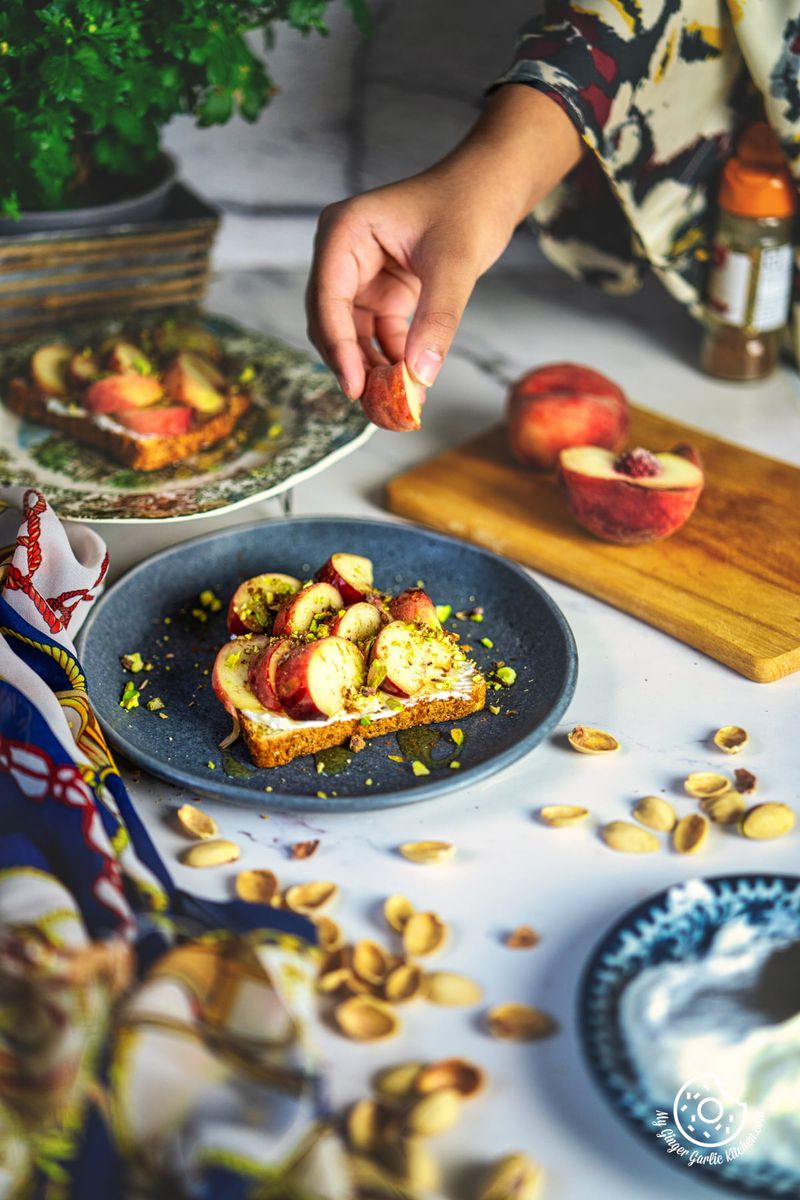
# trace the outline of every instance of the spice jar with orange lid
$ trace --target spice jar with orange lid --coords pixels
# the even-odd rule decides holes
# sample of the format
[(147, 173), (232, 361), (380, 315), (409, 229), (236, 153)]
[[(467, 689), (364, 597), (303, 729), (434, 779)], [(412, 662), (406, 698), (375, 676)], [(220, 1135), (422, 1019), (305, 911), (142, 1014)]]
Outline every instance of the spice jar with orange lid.
[(741, 381), (761, 379), (769, 375), (777, 363), (781, 332), (787, 321), (790, 301), (793, 259), (792, 238), (797, 188), (785, 165), (782, 153), (768, 126), (758, 124), (745, 132), (735, 155), (724, 167), (718, 196), (719, 218), (713, 242), (707, 297), (708, 328), (704, 339), (701, 360), (704, 371), (719, 378)]

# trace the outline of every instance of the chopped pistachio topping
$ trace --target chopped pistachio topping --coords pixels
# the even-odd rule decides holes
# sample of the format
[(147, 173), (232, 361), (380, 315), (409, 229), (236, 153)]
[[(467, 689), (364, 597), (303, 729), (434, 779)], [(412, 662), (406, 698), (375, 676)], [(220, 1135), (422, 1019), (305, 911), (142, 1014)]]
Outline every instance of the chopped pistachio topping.
[(495, 715), (499, 715), (500, 711), (500, 707), (496, 705), (489, 705), (489, 711)]
[(495, 672), (496, 679), (503, 685), (507, 687), (514, 684), (517, 677), (516, 672), (513, 668), (506, 666), (499, 666)]
[(145, 668), (144, 660), (139, 652), (135, 652), (131, 654), (121, 656), (120, 662), (124, 669), (133, 673), (137, 673), (141, 671)]
[(436, 615), (441, 624), (445, 622), (452, 614), (452, 605), (438, 605), (436, 608)]
[(191, 611), (191, 615), (196, 619), (202, 623), (206, 622), (208, 618), (207, 612), (201, 608), (193, 608)]
[(372, 718), (366, 714), (359, 719), (359, 724), (363, 726), (368, 726), (372, 724)]
[(480, 639), (480, 644), (486, 648), (490, 649), (494, 648), (494, 644), (492, 640), (488, 637), (484, 637)]
[(148, 711), (155, 712), (159, 711), (165, 707), (164, 703), (160, 697), (154, 697), (146, 702), (146, 707)]
[(283, 432), (283, 426), (277, 422), (272, 424), (268, 428), (267, 433), (268, 439), (274, 440), (280, 437)]
[(411, 765), (413, 774), (416, 776), (426, 776), (430, 774), (429, 768), (425, 764), (418, 760), (414, 760)]
[(206, 765), (208, 769), (213, 770), (215, 769), (216, 764), (212, 761), (208, 761)]
[(255, 369), (250, 365), (248, 365), (243, 368), (238, 377), (238, 383), (246, 384), (252, 381), (255, 377)]
[(388, 760), (401, 763), (405, 761), (403, 757), (399, 755), (388, 755)]
[(460, 769), (461, 764), (457, 760), (453, 760), (450, 764), (450, 769)]
[(242, 651), (240, 649), (230, 653), (225, 660), (227, 667), (231, 668), (237, 665), (241, 658)]
[(130, 710), (138, 706), (140, 693), (136, 688), (133, 681), (127, 681), (124, 686), (119, 705), (126, 710)]
[(206, 589), (200, 593), (199, 598), (200, 603), (203, 607), (208, 609), (213, 612), (221, 611), (222, 606), (222, 602), (211, 589)]
[(455, 728), (450, 731), (450, 737), (457, 747), (463, 746), (464, 736), (463, 731), (459, 728)]
[(399, 710), (403, 708), (402, 702), (398, 698), (389, 697), (385, 702), (387, 707), (392, 710)]
[(378, 689), (386, 678), (387, 670), (386, 665), (375, 660), (371, 665), (368, 673), (367, 682), (367, 686), (371, 688)]

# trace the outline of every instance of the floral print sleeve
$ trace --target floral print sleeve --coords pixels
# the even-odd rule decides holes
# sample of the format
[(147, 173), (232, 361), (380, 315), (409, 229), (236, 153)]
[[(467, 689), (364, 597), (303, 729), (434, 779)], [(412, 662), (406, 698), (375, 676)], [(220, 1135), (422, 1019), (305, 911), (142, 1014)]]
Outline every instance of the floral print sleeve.
[(523, 83), (549, 94), (570, 115), (592, 153), (533, 212), (543, 249), (563, 269), (619, 294), (635, 291), (648, 264), (678, 300), (699, 314), (704, 285), (717, 175), (741, 125), (765, 115), (780, 139), (796, 177), (800, 178), (800, 23), (797, 0), (546, 0), (543, 13), (522, 29), (512, 66), (495, 84)]

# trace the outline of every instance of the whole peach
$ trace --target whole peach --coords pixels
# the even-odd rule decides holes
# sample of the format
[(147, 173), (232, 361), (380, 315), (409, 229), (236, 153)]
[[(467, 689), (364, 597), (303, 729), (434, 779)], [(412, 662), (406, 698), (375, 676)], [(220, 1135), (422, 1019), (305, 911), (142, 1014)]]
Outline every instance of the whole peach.
[(512, 386), (508, 396), (506, 428), (508, 444), (514, 458), (523, 465), (548, 470), (555, 467), (561, 450), (577, 445), (596, 445), (612, 450), (619, 450), (625, 442), (629, 426), (629, 411), (626, 396), (617, 385), (593, 369), (573, 363), (557, 363), (534, 369), (523, 376)]

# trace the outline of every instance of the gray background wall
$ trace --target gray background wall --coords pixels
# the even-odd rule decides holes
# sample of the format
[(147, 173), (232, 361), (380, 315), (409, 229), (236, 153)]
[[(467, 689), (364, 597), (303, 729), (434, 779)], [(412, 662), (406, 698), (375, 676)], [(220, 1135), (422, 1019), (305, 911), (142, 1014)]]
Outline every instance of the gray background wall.
[(167, 147), (178, 156), (185, 178), (224, 209), (225, 219), (217, 250), (216, 265), (304, 265), (309, 259), (316, 213), (328, 202), (421, 169), (446, 151), (466, 132), (478, 112), (483, 88), (509, 64), (517, 29), (536, 7), (536, 0), (372, 0), (376, 31), (370, 40), (362, 38), (342, 0), (333, 0), (328, 9), (329, 38), (304, 37), (284, 28), (267, 60), (281, 91), (255, 126), (238, 119), (221, 128), (199, 130), (187, 118), (174, 121), (167, 134)]

